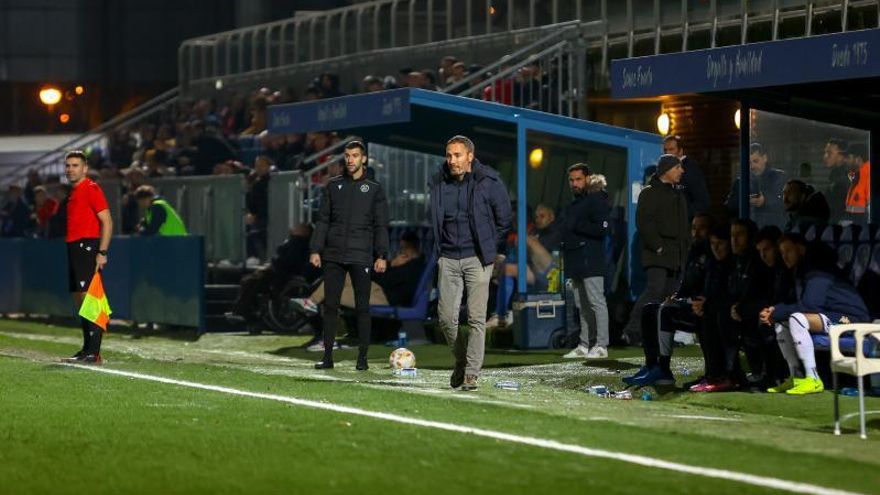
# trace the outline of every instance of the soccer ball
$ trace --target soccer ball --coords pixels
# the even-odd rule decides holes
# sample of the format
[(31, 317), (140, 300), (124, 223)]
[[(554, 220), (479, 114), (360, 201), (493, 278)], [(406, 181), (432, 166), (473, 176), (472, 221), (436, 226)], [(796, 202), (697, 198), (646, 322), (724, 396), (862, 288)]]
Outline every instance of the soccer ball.
[(406, 348), (399, 348), (390, 353), (389, 363), (393, 373), (402, 369), (409, 368), (415, 368), (416, 360), (414, 353)]

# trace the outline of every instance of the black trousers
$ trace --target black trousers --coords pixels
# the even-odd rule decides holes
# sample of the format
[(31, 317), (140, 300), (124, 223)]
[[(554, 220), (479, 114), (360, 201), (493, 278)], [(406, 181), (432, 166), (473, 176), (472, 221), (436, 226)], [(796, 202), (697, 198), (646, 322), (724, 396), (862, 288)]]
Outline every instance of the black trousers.
[(705, 325), (701, 345), (705, 344), (706, 348), (703, 352), (711, 356), (707, 368), (707, 378), (714, 379), (722, 379), (727, 378), (741, 382), (743, 373), (739, 361), (739, 354), (741, 339), (741, 327), (735, 321), (730, 318), (729, 307), (706, 311), (703, 319)]
[(772, 327), (760, 324), (756, 318), (747, 319), (740, 323), (743, 347), (751, 373), (758, 376), (762, 376), (769, 383), (774, 383), (786, 379), (789, 373), (787, 364), (780, 351), (775, 332)]
[(343, 264), (330, 261), (323, 261), (323, 267), (325, 298), (323, 304), (323, 338), (325, 349), (325, 360), (331, 360), (333, 347), (338, 330), (338, 318), (341, 295), (344, 285), (346, 272), (351, 278), (355, 299), (355, 308), (360, 354), (365, 354), (369, 345), (371, 330), (371, 320), (369, 312), (369, 302), (371, 286), (371, 266), (354, 264)]
[[(661, 336), (659, 332), (670, 333), (679, 330), (697, 334), (698, 338), (702, 339), (702, 323), (699, 317), (695, 315), (688, 305), (666, 305), (662, 312), (661, 320), (658, 326), (658, 311), (661, 307), (661, 303), (649, 303), (644, 305), (642, 312), (642, 326), (641, 330), (643, 339), (642, 343), (645, 356), (645, 366), (652, 367), (657, 365), (660, 354), (660, 337), (665, 338), (669, 336)], [(708, 368), (708, 362), (712, 358), (703, 354)]]

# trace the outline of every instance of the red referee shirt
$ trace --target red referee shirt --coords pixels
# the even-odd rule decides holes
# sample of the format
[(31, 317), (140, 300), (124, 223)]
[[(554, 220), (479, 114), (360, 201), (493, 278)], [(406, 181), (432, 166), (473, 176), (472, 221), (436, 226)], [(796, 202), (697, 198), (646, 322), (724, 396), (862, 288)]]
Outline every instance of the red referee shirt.
[(96, 213), (108, 209), (108, 204), (101, 188), (95, 182), (88, 178), (84, 178), (73, 188), (67, 203), (67, 226), (66, 241), (71, 242), (86, 238), (100, 238), (100, 224)]

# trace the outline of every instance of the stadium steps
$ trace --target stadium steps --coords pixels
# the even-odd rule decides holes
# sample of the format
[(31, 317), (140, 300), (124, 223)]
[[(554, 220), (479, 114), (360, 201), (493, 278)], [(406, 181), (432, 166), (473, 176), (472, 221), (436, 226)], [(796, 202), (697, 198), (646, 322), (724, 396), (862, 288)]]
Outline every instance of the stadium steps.
[(221, 332), (242, 331), (246, 330), (246, 325), (227, 321), (224, 314), (232, 309), (233, 305), (238, 294), (239, 284), (205, 284), (206, 310), (206, 330), (210, 332)]

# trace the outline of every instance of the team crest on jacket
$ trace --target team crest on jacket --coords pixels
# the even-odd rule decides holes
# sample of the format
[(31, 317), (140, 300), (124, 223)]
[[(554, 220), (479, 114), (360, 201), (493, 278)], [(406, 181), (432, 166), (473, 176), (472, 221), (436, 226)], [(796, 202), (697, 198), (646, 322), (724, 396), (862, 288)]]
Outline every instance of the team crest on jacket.
[(369, 185), (365, 184), (364, 184), (360, 186), (360, 191), (364, 193), (368, 192), (369, 190)]

